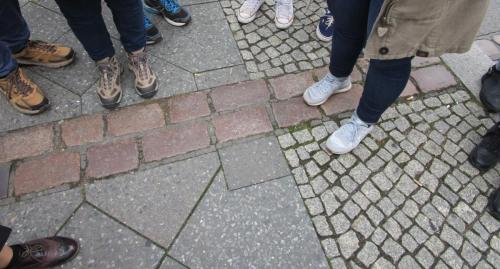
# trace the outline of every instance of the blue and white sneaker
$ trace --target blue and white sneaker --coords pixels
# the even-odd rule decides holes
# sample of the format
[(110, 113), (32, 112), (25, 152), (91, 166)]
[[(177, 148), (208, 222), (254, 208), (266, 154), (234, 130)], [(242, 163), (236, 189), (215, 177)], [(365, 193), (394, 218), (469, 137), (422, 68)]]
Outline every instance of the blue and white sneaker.
[(158, 29), (157, 28), (151, 21), (147, 15), (144, 15), (144, 25), (146, 33), (146, 45), (152, 45), (157, 43), (161, 41), (162, 40), (162, 36)]
[(178, 4), (177, 0), (144, 0), (145, 10), (150, 13), (160, 15), (164, 17), (167, 22), (174, 26), (183, 26), (189, 23), (191, 19), (190, 13)]
[(332, 40), (333, 35), (334, 31), (334, 18), (331, 12), (327, 9), (325, 15), (321, 17), (318, 25), (316, 31), (317, 37), (322, 41), (328, 42)]

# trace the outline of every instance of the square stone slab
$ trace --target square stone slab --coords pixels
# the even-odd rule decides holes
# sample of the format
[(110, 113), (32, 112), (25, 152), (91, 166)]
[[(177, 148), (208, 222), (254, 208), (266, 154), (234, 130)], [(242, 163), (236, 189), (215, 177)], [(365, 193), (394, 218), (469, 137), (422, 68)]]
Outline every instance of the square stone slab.
[(217, 177), (172, 247), (170, 255), (193, 269), (198, 268), (308, 268), (320, 269), (329, 267), (313, 228), (292, 178), (287, 177), (234, 191), (226, 191), (222, 171)]
[(0, 223), (5, 226), (12, 228), (13, 231), (8, 243), (17, 243), (49, 236), (53, 236), (70, 217), (83, 200), (82, 193), (80, 188), (59, 192), (3, 206), (0, 206)]
[(187, 160), (165, 165), (148, 170), (121, 176), (108, 180), (97, 181), (87, 186), (86, 191), (88, 201), (117, 219), (166, 248), (169, 246), (207, 187), (220, 165), (216, 153), (211, 153)]
[(42, 40), (49, 42), (54, 42), (63, 35), (70, 30), (70, 28), (66, 20), (62, 15), (38, 5), (34, 3), (29, 3), (24, 5), (21, 10), (24, 18), (27, 23), (31, 33), (30, 39)]
[(266, 137), (233, 145), (219, 150), (229, 189), (232, 190), (248, 186), (273, 179), (279, 178), (290, 174), (288, 166), (281, 152), (277, 139), (274, 137)]
[(218, 3), (208, 3), (189, 7), (192, 13), (193, 19), (191, 23), (185, 27), (180, 28), (171, 26), (165, 21), (159, 22), (157, 26), (163, 35), (169, 35), (160, 45), (151, 47), (151, 53), (169, 62), (193, 73), (203, 72), (205, 71), (238, 65), (243, 63), (238, 49), (223, 13), (222, 9)]
[[(152, 99), (158, 99), (195, 91), (196, 91), (196, 85), (192, 74), (161, 59), (150, 55), (149, 60), (151, 67), (156, 73), (159, 83), (158, 92)], [(124, 71), (121, 76), (122, 87), (124, 95), (120, 104), (120, 107), (127, 106), (147, 101), (136, 94), (134, 76), (132, 72), (128, 69), (126, 56), (122, 54), (119, 58), (120, 63), (123, 65)], [(82, 97), (82, 111), (84, 115), (106, 110), (100, 103), (96, 94), (97, 84), (96, 82)]]
[(81, 113), (81, 106), (80, 97), (75, 94), (40, 76), (28, 70), (26, 75), (35, 82), (45, 93), (51, 103), (51, 109), (42, 114), (34, 116), (22, 114), (13, 108), (6, 99), (4, 95), (0, 95), (0, 132), (1, 132), (37, 125), (43, 123), (55, 121), (67, 118), (75, 117)]
[(153, 269), (157, 267), (164, 253), (164, 251), (149, 240), (140, 236), (133, 231), (103, 214), (87, 204), (84, 204), (75, 214), (65, 226), (58, 235), (65, 236), (77, 239), (81, 246), (78, 256), (74, 259), (60, 268), (66, 268), (79, 269), (83, 268), (90, 269), (105, 269), (109, 268), (132, 269)]

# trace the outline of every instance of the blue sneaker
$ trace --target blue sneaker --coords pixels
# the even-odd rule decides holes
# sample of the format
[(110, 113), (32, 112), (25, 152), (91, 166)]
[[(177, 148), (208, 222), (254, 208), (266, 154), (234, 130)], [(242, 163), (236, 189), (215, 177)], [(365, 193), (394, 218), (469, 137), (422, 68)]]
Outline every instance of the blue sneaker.
[(333, 35), (334, 31), (334, 18), (331, 12), (327, 9), (325, 15), (321, 17), (318, 25), (316, 31), (317, 37), (322, 41), (328, 42), (332, 40)]
[(147, 15), (144, 15), (144, 25), (146, 33), (146, 45), (152, 45), (157, 43), (161, 41), (162, 40), (162, 36), (158, 29), (157, 28), (151, 21)]
[(144, 0), (145, 10), (150, 13), (160, 15), (164, 17), (167, 22), (174, 26), (183, 26), (189, 23), (191, 19), (191, 16), (187, 10), (180, 6), (177, 0)]

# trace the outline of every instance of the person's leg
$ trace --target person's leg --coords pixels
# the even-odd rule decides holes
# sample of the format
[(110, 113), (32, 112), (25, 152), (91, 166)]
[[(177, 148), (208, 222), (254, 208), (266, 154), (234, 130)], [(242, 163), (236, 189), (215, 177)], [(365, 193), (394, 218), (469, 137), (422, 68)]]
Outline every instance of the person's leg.
[(371, 60), (364, 87), (364, 90), (360, 102), (356, 111), (359, 118), (363, 121), (369, 124), (375, 124), (386, 109), (398, 98), (408, 82), (411, 70), (411, 63), (412, 57), (393, 60)]
[(8, 45), (6, 42), (0, 41), (0, 78), (6, 77), (9, 74), (16, 69), (17, 69), (17, 63), (13, 57)]
[(141, 0), (105, 0), (111, 10), (115, 24), (120, 35), (120, 39), (125, 50), (130, 53), (140, 50), (146, 46), (146, 38), (144, 20), (143, 4)]
[(19, 4), (18, 0), (4, 0), (0, 6), (0, 41), (4, 42), (9, 45), (10, 50), (14, 53), (21, 51), (26, 46), (30, 36), (30, 32), (28, 27), (22, 15)]
[(56, 0), (57, 4), (58, 4), (70, 27), (89, 55), (95, 62), (114, 56), (115, 52), (113, 46), (110, 36), (103, 19), (101, 11), (101, 0)]
[(11, 229), (4, 226), (0, 225), (0, 269), (2, 269), (6, 268), (9, 264), (11, 262), (13, 253), (11, 248), (5, 245), (9, 236), (11, 232)]

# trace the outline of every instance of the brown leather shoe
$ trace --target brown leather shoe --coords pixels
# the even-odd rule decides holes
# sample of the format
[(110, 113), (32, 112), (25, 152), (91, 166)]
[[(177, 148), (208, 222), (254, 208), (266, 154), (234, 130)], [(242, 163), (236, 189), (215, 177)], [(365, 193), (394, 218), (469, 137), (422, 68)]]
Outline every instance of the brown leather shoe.
[(129, 68), (135, 76), (135, 85), (137, 94), (143, 98), (152, 98), (156, 94), (158, 90), (158, 86), (157, 77), (148, 64), (147, 55), (144, 49), (128, 54), (129, 62)]
[(8, 100), (14, 108), (24, 114), (33, 115), (41, 113), (45, 111), (50, 107), (50, 103), (38, 86), (26, 77), (22, 68), (18, 68), (5, 77), (0, 79), (0, 90), (8, 99)]
[(60, 237), (51, 237), (47, 238), (39, 239), (21, 244), (11, 246), (14, 252), (14, 259), (8, 268), (13, 269), (40, 269), (52, 267), (60, 265), (68, 261), (76, 256), (79, 250), (79, 246), (78, 242), (70, 238)]
[(53, 68), (63, 67), (73, 62), (75, 53), (72, 48), (63, 46), (58, 44), (53, 44), (42, 41), (34, 40), (30, 40), (25, 48), (21, 51), (17, 53), (13, 54), (16, 60), (19, 64), (30, 65), (35, 65)]
[(99, 70), (100, 74), (100, 78), (98, 83), (97, 94), (101, 103), (104, 107), (108, 109), (112, 109), (116, 108), (119, 104), (122, 98), (123, 93), (121, 87), (120, 76), (123, 70), (121, 66), (115, 56), (109, 57), (97, 62), (97, 66)]

